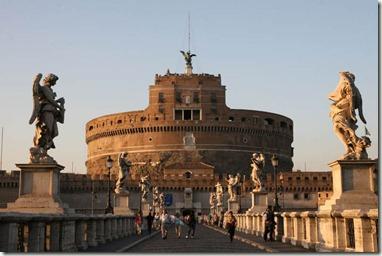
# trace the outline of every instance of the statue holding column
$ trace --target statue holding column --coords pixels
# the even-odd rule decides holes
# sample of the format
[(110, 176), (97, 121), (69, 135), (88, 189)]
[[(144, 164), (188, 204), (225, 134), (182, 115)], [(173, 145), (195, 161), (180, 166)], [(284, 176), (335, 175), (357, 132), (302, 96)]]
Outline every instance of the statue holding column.
[(357, 124), (357, 119), (355, 110), (358, 110), (359, 117), (364, 124), (366, 124), (366, 120), (363, 114), (362, 103), (362, 98), (358, 89), (355, 85), (355, 75), (347, 71), (339, 73), (340, 78), (336, 90), (329, 94), (329, 99), (333, 102), (330, 107), (330, 114), (333, 124), (333, 130), (337, 136), (344, 145), (346, 151), (342, 158), (343, 159), (353, 159), (357, 160), (364, 159), (368, 159), (368, 155), (365, 149), (370, 146), (371, 142), (370, 138), (366, 136), (358, 137), (355, 132), (358, 127)]
[(142, 193), (141, 200), (146, 203), (148, 196), (151, 186), (151, 184), (149, 174), (146, 175), (141, 177), (139, 185)]
[(120, 153), (118, 158), (119, 170), (119, 174), (118, 179), (116, 185), (115, 193), (117, 194), (124, 193), (128, 192), (125, 187), (125, 183), (130, 169), (132, 165), (132, 163), (127, 159), (128, 153), (126, 152), (122, 152), (124, 153)]
[(223, 188), (220, 182), (217, 182), (216, 186), (215, 184), (216, 191), (216, 195), (217, 207), (218, 207), (222, 206), (223, 198)]
[(254, 184), (254, 187), (253, 192), (259, 192), (263, 190), (262, 184), (263, 176), (262, 171), (265, 165), (265, 159), (263, 154), (261, 153), (254, 153), (251, 160), (252, 160), (252, 165), (251, 163), (252, 170), (251, 177)]
[(30, 150), (30, 163), (57, 163), (52, 157), (48, 155), (48, 150), (55, 147), (53, 139), (58, 136), (58, 131), (57, 122), (64, 123), (65, 108), (64, 107), (65, 102), (64, 98), (56, 99), (56, 94), (52, 88), (56, 83), (59, 78), (54, 74), (48, 74), (43, 80), (43, 86), (39, 85), (43, 74), (38, 73), (35, 78), (32, 86), (33, 98), (33, 110), (29, 122), (30, 125), (36, 121), (35, 126), (36, 126), (33, 141), (34, 146)]

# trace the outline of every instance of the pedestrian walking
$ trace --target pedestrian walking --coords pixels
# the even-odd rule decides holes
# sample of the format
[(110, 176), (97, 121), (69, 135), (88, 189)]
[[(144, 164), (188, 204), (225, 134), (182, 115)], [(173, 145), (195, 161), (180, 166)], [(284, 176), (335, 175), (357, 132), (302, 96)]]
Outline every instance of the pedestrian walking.
[(273, 207), (269, 205), (267, 209), (263, 214), (265, 216), (265, 220), (264, 235), (263, 237), (264, 241), (273, 241), (274, 239), (274, 231), (276, 223), (274, 219), (275, 218), (274, 213)]
[(151, 234), (153, 222), (154, 217), (151, 210), (150, 209), (148, 216), (146, 217), (147, 221), (147, 226), (149, 234)]
[(164, 210), (160, 218), (161, 222), (161, 234), (163, 239), (167, 239), (168, 229), (169, 224), (170, 226), (170, 218), (167, 212), (167, 210)]
[(175, 231), (176, 235), (178, 238), (178, 240), (181, 236), (181, 233), (182, 225), (184, 225), (184, 224), (180, 217), (180, 214), (177, 212), (175, 215)]
[(190, 238), (194, 238), (196, 226), (196, 220), (194, 212), (193, 211), (187, 215), (186, 216), (186, 223), (188, 227), (188, 231), (186, 237), (186, 239)]
[(136, 235), (141, 235), (142, 219), (142, 214), (140, 210), (135, 216), (135, 225)]
[(228, 233), (230, 238), (230, 242), (232, 242), (234, 237), (237, 221), (235, 217), (234, 216), (232, 211), (229, 211), (228, 214), (226, 222), (226, 226), (227, 230)]
[(159, 212), (155, 212), (154, 214), (153, 227), (156, 229), (154, 230), (159, 230), (160, 228), (160, 216)]

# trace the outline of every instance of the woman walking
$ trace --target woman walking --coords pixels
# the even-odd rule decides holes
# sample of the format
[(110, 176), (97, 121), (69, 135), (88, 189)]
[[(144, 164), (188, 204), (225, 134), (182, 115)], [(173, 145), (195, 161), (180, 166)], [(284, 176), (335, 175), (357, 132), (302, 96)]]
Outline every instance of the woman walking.
[(167, 239), (168, 227), (170, 223), (170, 218), (166, 210), (164, 210), (160, 218), (161, 222), (161, 234), (163, 239)]
[(136, 214), (135, 218), (135, 222), (136, 232), (137, 235), (141, 235), (141, 230), (142, 220), (141, 211), (140, 211)]
[(233, 216), (233, 212), (231, 211), (229, 211), (226, 222), (226, 227), (228, 231), (230, 239), (230, 242), (234, 241), (233, 240), (234, 235), (237, 221), (235, 217)]
[(181, 228), (182, 230), (181, 226), (184, 225), (184, 224), (181, 219), (180, 216), (181, 215), (177, 212), (175, 215), (175, 229), (176, 235), (178, 238), (178, 240), (181, 236)]

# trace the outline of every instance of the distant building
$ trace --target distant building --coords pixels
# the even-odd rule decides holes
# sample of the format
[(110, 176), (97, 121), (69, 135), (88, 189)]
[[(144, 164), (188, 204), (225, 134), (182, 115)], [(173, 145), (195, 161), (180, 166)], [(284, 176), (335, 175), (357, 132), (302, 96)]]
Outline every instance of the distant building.
[[(156, 162), (161, 160), (165, 162), (161, 170), (152, 173), (163, 176), (163, 170), (172, 165), (187, 162), (198, 162), (212, 166), (215, 174), (242, 172), (249, 174), (251, 157), (254, 152), (264, 152), (266, 159), (265, 171), (272, 171), (270, 159), (274, 153), (279, 157), (279, 171), (292, 171), (293, 149), (291, 145), (293, 141), (293, 121), (289, 118), (278, 114), (254, 110), (232, 109), (226, 105), (226, 88), (221, 82), (221, 77), (208, 74), (173, 74), (168, 71), (166, 75), (156, 75), (154, 85), (149, 86), (149, 104), (147, 108), (142, 110), (111, 114), (95, 118), (86, 124), (87, 159), (86, 163), (88, 175), (106, 174), (108, 171), (104, 163), (109, 154), (115, 161), (120, 152), (128, 152), (130, 160), (134, 162), (145, 162), (149, 160)], [(248, 93), (252, 94), (256, 102), (256, 91), (253, 87)], [(116, 163), (112, 169), (112, 173), (117, 174), (118, 168)], [(132, 175), (135, 180), (135, 170)]]

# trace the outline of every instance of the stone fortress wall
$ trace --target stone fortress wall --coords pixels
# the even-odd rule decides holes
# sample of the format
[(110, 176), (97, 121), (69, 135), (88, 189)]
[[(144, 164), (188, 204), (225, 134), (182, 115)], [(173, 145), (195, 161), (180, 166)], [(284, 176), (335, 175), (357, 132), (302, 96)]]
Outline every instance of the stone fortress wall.
[[(270, 160), (272, 154), (277, 154), (279, 158), (279, 171), (292, 170), (293, 164), (292, 160), (293, 152), (291, 145), (293, 141), (293, 121), (289, 118), (278, 114), (261, 111), (252, 110), (232, 109), (226, 106), (225, 97), (226, 88), (221, 83), (221, 77), (207, 74), (167, 74), (162, 76), (156, 75), (155, 84), (150, 86), (149, 93), (149, 106), (144, 110), (119, 113), (102, 116), (89, 121), (86, 125), (86, 141), (88, 148), (87, 163), (88, 174), (104, 174), (108, 171), (105, 166), (105, 160), (109, 154), (115, 160), (120, 152), (128, 151), (130, 160), (138, 162), (147, 160), (158, 161), (162, 159), (164, 154), (169, 153), (173, 155), (167, 164), (173, 164), (186, 157), (190, 149), (197, 152), (201, 162), (215, 166), (215, 173), (236, 172), (249, 173), (248, 167), (253, 153), (259, 151), (264, 153), (267, 161), (265, 171), (272, 171)], [(117, 173), (118, 167), (114, 166), (111, 173)]]
[[(278, 175), (280, 182), (278, 182), (279, 200), (280, 204), (285, 208), (294, 209), (316, 209), (318, 204), (323, 204), (328, 197), (332, 192), (332, 179), (331, 172), (298, 172), (287, 172)], [(106, 206), (108, 191), (108, 175), (97, 175), (93, 176), (82, 174), (62, 173), (60, 176), (60, 198), (71, 207), (82, 213), (89, 213), (93, 207), (95, 212), (102, 213)], [(191, 188), (193, 195), (193, 203), (198, 212), (208, 213), (209, 207), (209, 193), (214, 192), (217, 181), (222, 183), (224, 190), (224, 207), (227, 208), (226, 202), (228, 198), (226, 181), (224, 180), (227, 174), (218, 174), (211, 176), (192, 176), (188, 178), (183, 175), (169, 175), (165, 178), (153, 179), (152, 184), (159, 187), (159, 190), (164, 192), (173, 196), (173, 204), (167, 208), (172, 213), (180, 209), (184, 201), (184, 194), (185, 188)], [(15, 201), (18, 195), (19, 177), (19, 171), (14, 171), (7, 173), (4, 171), (0, 171), (0, 208), (6, 207), (6, 203)], [(131, 206), (133, 210), (139, 209), (139, 195), (138, 182), (128, 177), (127, 187), (130, 192)], [(251, 200), (250, 193), (253, 189), (251, 180), (245, 179), (241, 199), (242, 208), (245, 209), (251, 207)], [(267, 174), (264, 185), (264, 188), (269, 192), (268, 196), (270, 203), (273, 199), (274, 191), (273, 178), (272, 174)], [(116, 176), (111, 176), (112, 198), (112, 204), (114, 205), (114, 191)]]

